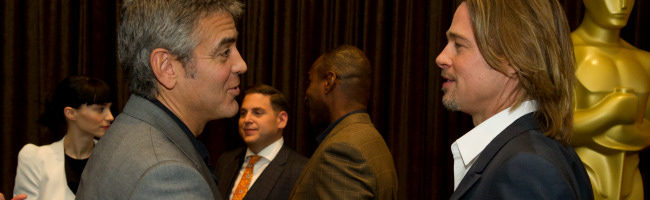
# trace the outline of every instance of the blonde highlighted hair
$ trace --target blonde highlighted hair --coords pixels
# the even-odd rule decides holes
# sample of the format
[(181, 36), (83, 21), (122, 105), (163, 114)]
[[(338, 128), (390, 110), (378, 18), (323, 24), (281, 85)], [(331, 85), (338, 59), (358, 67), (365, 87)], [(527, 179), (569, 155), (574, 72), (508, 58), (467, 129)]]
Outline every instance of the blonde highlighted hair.
[(537, 118), (546, 135), (567, 145), (571, 135), (573, 119), (573, 87), (575, 80), (574, 67), (575, 61), (568, 23), (563, 9), (557, 0), (526, 0), (522, 1), (498, 0), (465, 0), (469, 11), (472, 25), (479, 50), (489, 65), (496, 70), (506, 74), (506, 63), (515, 70), (519, 81), (518, 89), (525, 93), (516, 102), (515, 106), (526, 100), (536, 100), (538, 105)]

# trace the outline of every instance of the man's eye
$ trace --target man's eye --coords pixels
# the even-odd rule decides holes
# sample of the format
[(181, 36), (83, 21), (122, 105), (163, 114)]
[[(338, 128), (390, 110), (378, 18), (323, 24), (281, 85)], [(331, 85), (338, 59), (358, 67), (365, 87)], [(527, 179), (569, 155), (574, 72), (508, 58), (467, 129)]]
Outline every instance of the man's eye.
[(226, 57), (228, 57), (230, 53), (230, 49), (228, 49), (223, 52), (219, 54), (219, 56)]

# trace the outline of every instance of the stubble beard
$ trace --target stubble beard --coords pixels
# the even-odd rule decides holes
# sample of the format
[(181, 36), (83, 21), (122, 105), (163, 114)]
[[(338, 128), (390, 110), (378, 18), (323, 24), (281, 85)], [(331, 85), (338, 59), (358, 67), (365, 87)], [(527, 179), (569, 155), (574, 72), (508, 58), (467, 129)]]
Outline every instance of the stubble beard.
[(457, 103), (455, 98), (456, 96), (453, 92), (449, 91), (443, 89), (444, 94), (442, 100), (443, 106), (446, 108), (451, 111), (460, 111), (460, 107)]

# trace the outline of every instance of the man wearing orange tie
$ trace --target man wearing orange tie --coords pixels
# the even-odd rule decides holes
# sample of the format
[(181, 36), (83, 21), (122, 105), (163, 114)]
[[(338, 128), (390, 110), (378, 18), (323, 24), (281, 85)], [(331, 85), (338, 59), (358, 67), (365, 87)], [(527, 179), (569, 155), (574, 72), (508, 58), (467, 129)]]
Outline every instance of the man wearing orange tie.
[(245, 199), (288, 199), (289, 194), (308, 159), (284, 145), (283, 130), (286, 126), (288, 121), (288, 104), (286, 99), (280, 91), (268, 85), (259, 85), (247, 90), (240, 109), (239, 132), (247, 146), (225, 153), (219, 158), (215, 174), (218, 178), (218, 187), (224, 199), (240, 200)]

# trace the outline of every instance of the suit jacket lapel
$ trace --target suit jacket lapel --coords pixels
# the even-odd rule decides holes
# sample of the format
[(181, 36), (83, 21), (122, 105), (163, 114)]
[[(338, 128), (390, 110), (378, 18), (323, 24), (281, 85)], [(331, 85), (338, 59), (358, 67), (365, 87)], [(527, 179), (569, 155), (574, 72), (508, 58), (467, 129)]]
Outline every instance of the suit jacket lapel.
[(225, 168), (227, 170), (221, 175), (225, 177), (219, 177), (220, 180), (224, 180), (227, 182), (222, 183), (218, 183), (218, 185), (224, 184), (225, 185), (220, 188), (224, 188), (223, 193), (224, 199), (228, 199), (236, 181), (238, 175), (243, 163), (246, 151), (246, 148), (240, 148), (240, 149), (237, 154), (233, 157), (232, 162), (229, 162)]
[(525, 131), (533, 129), (539, 129), (539, 123), (535, 120), (534, 112), (522, 116), (510, 125), (492, 140), (480, 154), (472, 166), (462, 180), (458, 187), (452, 195), (450, 199), (460, 199), (481, 177), (482, 172), (501, 148), (509, 141), (516, 136)]
[(255, 182), (247, 194), (244, 199), (268, 199), (267, 197), (279, 179), (285, 168), (285, 165), (288, 159), (289, 155), (289, 151), (287, 145), (282, 145), (281, 149), (273, 160), (269, 164)]
[(123, 110), (123, 112), (133, 117), (141, 120), (149, 124), (160, 131), (173, 143), (177, 146), (179, 150), (185, 154), (194, 164), (208, 183), (213, 191), (216, 199), (220, 194), (209, 170), (201, 157), (187, 136), (172, 118), (164, 111), (148, 100), (132, 94), (127, 104)]

